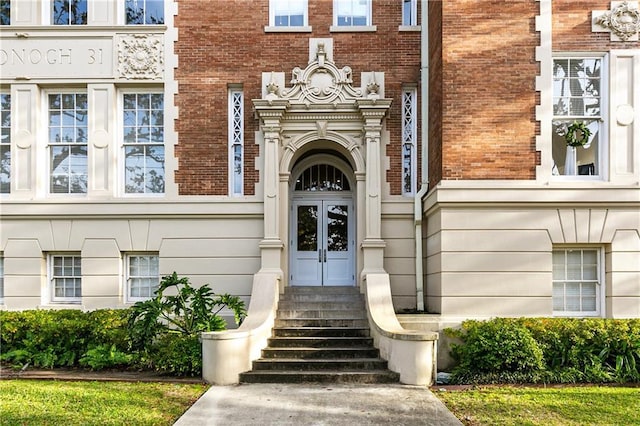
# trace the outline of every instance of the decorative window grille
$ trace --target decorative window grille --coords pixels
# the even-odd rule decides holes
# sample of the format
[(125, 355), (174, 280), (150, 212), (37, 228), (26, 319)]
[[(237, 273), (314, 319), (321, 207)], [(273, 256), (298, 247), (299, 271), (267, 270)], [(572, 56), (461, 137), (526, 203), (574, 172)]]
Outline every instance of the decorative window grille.
[[(602, 175), (603, 162), (601, 156), (606, 141), (603, 129), (603, 91), (605, 83), (602, 73), (603, 67), (603, 57), (566, 57), (564, 58), (555, 58), (553, 62), (553, 115), (552, 154), (554, 162), (553, 173), (557, 175)], [(571, 148), (567, 146), (565, 138), (569, 127), (575, 121), (582, 122), (589, 129), (591, 134), (586, 144), (582, 147)]]
[(402, 0), (402, 25), (409, 26), (414, 26), (418, 25), (417, 22), (417, 0)]
[(291, 27), (306, 26), (308, 22), (307, 5), (307, 0), (270, 0), (270, 25), (278, 27)]
[(371, 0), (334, 0), (334, 21), (336, 26), (367, 26), (371, 25)]
[(0, 193), (10, 193), (11, 163), (11, 95), (3, 93), (0, 96)]
[(417, 88), (409, 88), (402, 91), (402, 99), (402, 194), (407, 196), (415, 194), (416, 180), (416, 156), (417, 134)]
[(300, 174), (296, 181), (294, 191), (349, 191), (350, 187), (349, 182), (343, 172), (339, 169), (331, 165), (325, 164), (317, 164), (309, 167)]
[(51, 21), (53, 25), (87, 25), (87, 8), (88, 0), (53, 0), (51, 12), (52, 12)]
[(242, 89), (236, 89), (229, 90), (229, 158), (230, 194), (236, 196), (243, 195), (243, 183), (244, 177), (243, 166), (244, 162), (243, 153), (244, 129), (244, 97)]
[(48, 125), (50, 160), (50, 194), (85, 194), (87, 190), (87, 160), (88, 110), (87, 95), (83, 93), (57, 93), (48, 95), (48, 107), (49, 121)]
[(144, 254), (146, 255), (130, 255), (126, 256), (126, 270), (127, 296), (129, 301), (135, 301), (148, 299), (153, 296), (159, 285), (159, 259), (157, 255)]
[(164, 24), (164, 0), (126, 0), (125, 7), (125, 21), (127, 25)]
[(165, 158), (164, 135), (164, 95), (160, 93), (125, 93), (123, 97), (123, 133), (124, 155), (124, 189), (126, 194), (162, 194), (165, 190), (165, 172), (164, 168)]
[(73, 255), (52, 255), (50, 258), (50, 280), (52, 292), (52, 302), (67, 302), (78, 303), (81, 299), (81, 257)]
[(600, 315), (601, 282), (600, 259), (600, 251), (595, 249), (570, 248), (572, 249), (553, 249), (553, 311), (555, 315), (564, 316), (595, 316)]

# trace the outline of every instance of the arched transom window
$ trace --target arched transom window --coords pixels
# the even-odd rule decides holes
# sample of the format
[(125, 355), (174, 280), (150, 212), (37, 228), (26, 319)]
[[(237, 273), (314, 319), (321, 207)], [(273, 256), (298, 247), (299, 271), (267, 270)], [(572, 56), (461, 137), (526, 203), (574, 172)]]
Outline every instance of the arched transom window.
[(325, 164), (317, 164), (309, 167), (302, 172), (298, 177), (295, 183), (294, 191), (350, 191), (350, 186), (348, 180), (341, 170), (331, 165)]

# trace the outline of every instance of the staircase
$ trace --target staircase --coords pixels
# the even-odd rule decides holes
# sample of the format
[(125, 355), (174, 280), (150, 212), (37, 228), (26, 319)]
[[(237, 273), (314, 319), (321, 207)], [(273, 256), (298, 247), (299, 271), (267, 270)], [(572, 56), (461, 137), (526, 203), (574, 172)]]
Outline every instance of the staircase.
[(240, 382), (249, 383), (292, 383), (305, 382), (328, 383), (391, 383), (399, 381), (399, 375), (387, 369), (387, 362), (379, 357), (379, 353), (370, 337), (363, 297), (355, 287), (287, 287), (280, 299), (273, 335), (269, 340), (267, 348), (263, 349), (261, 358), (253, 362), (253, 370), (240, 374)]

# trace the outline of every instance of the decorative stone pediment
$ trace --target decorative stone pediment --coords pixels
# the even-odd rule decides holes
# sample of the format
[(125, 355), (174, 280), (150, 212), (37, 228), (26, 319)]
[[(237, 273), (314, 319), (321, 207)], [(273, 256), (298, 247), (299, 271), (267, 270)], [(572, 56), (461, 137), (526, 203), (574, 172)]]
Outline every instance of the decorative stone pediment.
[(594, 11), (592, 14), (592, 32), (611, 32), (611, 41), (638, 41), (640, 29), (640, 12), (637, 1), (615, 1), (611, 3), (611, 11)]

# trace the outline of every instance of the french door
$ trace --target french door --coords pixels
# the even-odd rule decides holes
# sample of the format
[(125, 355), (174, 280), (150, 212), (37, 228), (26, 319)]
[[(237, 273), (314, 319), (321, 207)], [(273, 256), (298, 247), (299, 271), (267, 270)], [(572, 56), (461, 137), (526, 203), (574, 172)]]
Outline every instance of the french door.
[(290, 257), (291, 285), (304, 286), (334, 286), (355, 285), (355, 274), (354, 251), (355, 244), (354, 231), (354, 219), (353, 204), (351, 199), (297, 200), (293, 199), (292, 204), (291, 219)]

